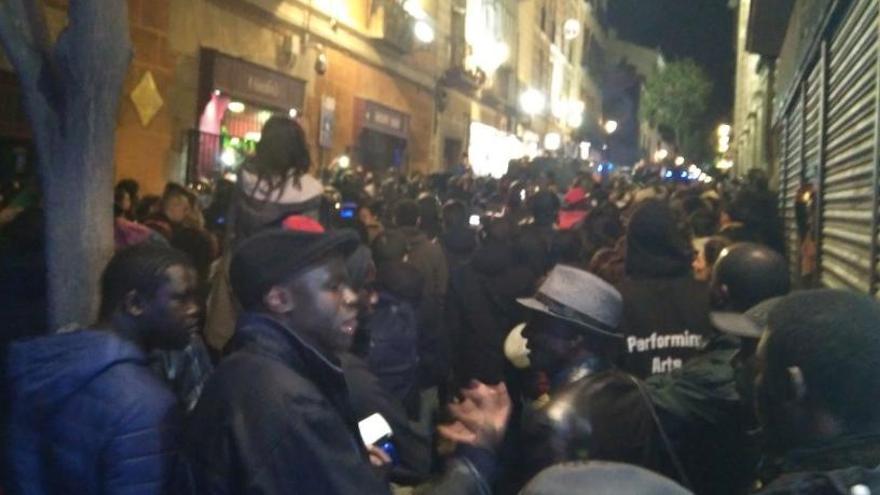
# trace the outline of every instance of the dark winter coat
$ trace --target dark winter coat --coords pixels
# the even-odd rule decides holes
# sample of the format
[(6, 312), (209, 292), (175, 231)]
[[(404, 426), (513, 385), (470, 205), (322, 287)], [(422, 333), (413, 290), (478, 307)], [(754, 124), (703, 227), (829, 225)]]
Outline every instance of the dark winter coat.
[(709, 290), (707, 284), (695, 281), (689, 273), (675, 278), (627, 278), (617, 287), (623, 298), (623, 315), (619, 331), (624, 337), (622, 358), (619, 366), (624, 370), (642, 378), (680, 368), (687, 359), (695, 356), (714, 334), (709, 319)]
[(138, 495), (167, 493), (176, 461), (180, 418), (174, 396), (148, 367), (146, 355), (132, 343), (109, 332), (82, 330), (12, 344), (9, 353), (9, 377), (12, 409), (9, 426), (10, 494), (115, 494)]
[(743, 398), (737, 382), (739, 378), (735, 365), (740, 349), (739, 339), (725, 334), (712, 339), (706, 350), (672, 373), (653, 375), (646, 380), (646, 387), (667, 434), (671, 440), (689, 479), (690, 488), (697, 494), (734, 495), (747, 493), (752, 483), (758, 458), (757, 445), (747, 433), (754, 427), (753, 408)]
[[(389, 486), (373, 472), (359, 437), (344, 374), (338, 363), (328, 359), (298, 338), (292, 330), (270, 316), (251, 313), (242, 316), (228, 350), (232, 353), (222, 360), (205, 387), (201, 399), (192, 414), (186, 444), (194, 494), (389, 494)], [(461, 463), (446, 480), (462, 483), (454, 486), (455, 491), (439, 491), (434, 493), (479, 493), (483, 484), (468, 463)]]
[(414, 227), (404, 227), (400, 229), (407, 239), (407, 261), (417, 268), (422, 275), (425, 283), (423, 294), (425, 298), (435, 298), (441, 302), (447, 291), (448, 279), (448, 269), (445, 255), (440, 245), (430, 240), (425, 233)]
[(397, 483), (411, 485), (426, 480), (430, 472), (432, 459), (432, 447), (430, 431), (423, 431), (410, 421), (403, 403), (384, 388), (377, 377), (373, 374), (364, 360), (352, 354), (341, 355), (342, 366), (349, 389), (352, 408), (357, 419), (361, 420), (375, 413), (379, 413), (387, 420), (393, 431), (393, 441), (398, 453), (400, 462), (391, 469), (391, 480)]
[(421, 365), (420, 380), (422, 388), (428, 388), (444, 383), (448, 372), (448, 357), (447, 359), (448, 336), (443, 320), (444, 308), (449, 281), (449, 272), (444, 252), (439, 244), (428, 239), (427, 235), (414, 227), (405, 227), (399, 230), (406, 236), (407, 263), (420, 272), (424, 284), (420, 303), (418, 308), (420, 329), (419, 333)]
[(629, 375), (613, 369), (592, 372), (595, 366), (564, 371), (562, 383), (556, 383), (548, 403), (536, 410), (526, 412), (523, 423), (523, 469), (528, 478), (553, 464), (586, 459), (629, 463), (662, 472), (667, 463), (667, 455), (656, 435), (656, 426), (644, 395), (639, 391), (638, 382)]
[[(880, 489), (880, 435), (847, 436), (822, 447), (800, 449), (788, 453), (782, 460), (778, 467), (779, 471), (765, 487), (758, 491), (758, 495), (844, 495), (860, 493), (877, 493)], [(862, 484), (863, 491), (852, 488)]]
[(452, 344), (453, 372), (457, 386), (465, 386), (472, 378), (487, 383), (497, 383), (504, 380), (507, 361), (503, 352), (503, 342), (509, 332), (515, 325), (524, 321), (524, 309), (516, 302), (517, 298), (533, 295), (536, 277), (531, 268), (517, 262), (514, 251), (510, 246), (496, 242), (492, 242), (479, 249), (470, 263), (454, 271), (447, 300), (447, 310), (445, 320)]

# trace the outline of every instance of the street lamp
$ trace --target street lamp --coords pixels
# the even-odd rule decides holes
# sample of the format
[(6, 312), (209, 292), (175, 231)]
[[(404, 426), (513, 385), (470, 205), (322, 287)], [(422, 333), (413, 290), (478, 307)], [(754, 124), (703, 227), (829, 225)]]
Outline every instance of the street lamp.
[(665, 160), (669, 155), (669, 154), (668, 150), (664, 149), (660, 149), (655, 153), (654, 157), (657, 162)]
[(544, 94), (538, 90), (533, 88), (531, 88), (524, 91), (520, 96), (520, 105), (523, 111), (530, 116), (534, 116), (543, 113), (546, 104), (546, 100)]
[(417, 40), (422, 43), (428, 44), (433, 42), (435, 38), (435, 33), (433, 28), (427, 21), (423, 20), (417, 20), (414, 26), (414, 34)]
[(552, 132), (545, 135), (544, 144), (544, 148), (549, 151), (554, 151), (558, 150), (561, 146), (561, 135), (558, 133)]
[(685, 161), (685, 158), (682, 156), (678, 156), (675, 160), (674, 162), (676, 166), (680, 166), (684, 165)]
[(573, 18), (569, 18), (564, 22), (563, 27), (563, 34), (565, 39), (569, 41), (575, 39), (580, 35), (581, 29), (581, 24), (579, 20)]
[(610, 135), (614, 133), (618, 128), (618, 122), (614, 120), (609, 120), (605, 122), (604, 127), (605, 132)]

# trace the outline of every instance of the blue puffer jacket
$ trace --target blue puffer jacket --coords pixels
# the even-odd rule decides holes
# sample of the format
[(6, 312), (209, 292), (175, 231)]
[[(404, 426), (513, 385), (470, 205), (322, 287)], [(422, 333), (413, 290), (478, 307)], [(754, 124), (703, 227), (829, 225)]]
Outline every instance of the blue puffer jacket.
[(8, 374), (11, 402), (7, 452), (10, 463), (11, 494), (117, 494), (134, 495), (166, 493), (176, 461), (178, 431), (180, 420), (174, 396), (147, 366), (147, 357), (135, 345), (109, 332), (82, 330), (76, 332), (49, 336), (13, 344), (8, 353)]

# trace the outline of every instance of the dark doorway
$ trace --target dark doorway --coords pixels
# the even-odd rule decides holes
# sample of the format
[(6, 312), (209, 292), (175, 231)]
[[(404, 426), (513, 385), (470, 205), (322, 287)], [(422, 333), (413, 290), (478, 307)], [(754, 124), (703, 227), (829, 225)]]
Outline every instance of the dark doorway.
[(445, 170), (452, 170), (458, 163), (462, 154), (462, 140), (447, 138), (444, 140), (443, 155)]
[(363, 129), (358, 136), (358, 157), (361, 164), (368, 170), (375, 172), (382, 172), (390, 168), (393, 169), (402, 170), (406, 164), (407, 160), (406, 150), (407, 146), (407, 140), (370, 129)]

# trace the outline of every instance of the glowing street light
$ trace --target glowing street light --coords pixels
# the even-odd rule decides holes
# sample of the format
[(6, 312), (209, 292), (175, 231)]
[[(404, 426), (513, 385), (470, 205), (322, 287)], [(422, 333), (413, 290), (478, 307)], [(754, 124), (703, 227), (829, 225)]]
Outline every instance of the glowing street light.
[(730, 125), (726, 124), (720, 124), (717, 131), (719, 137), (730, 136), (732, 129)]
[(685, 161), (685, 158), (682, 156), (678, 156), (675, 160), (674, 162), (676, 166), (680, 166), (684, 165)]
[(731, 160), (725, 159), (719, 161), (716, 166), (719, 170), (725, 171), (731, 169), (734, 165), (733, 161)]
[(536, 89), (531, 88), (524, 91), (520, 96), (519, 102), (522, 109), (526, 114), (533, 116), (543, 113), (546, 105), (546, 99), (543, 93)]
[(566, 40), (571, 40), (576, 39), (580, 35), (581, 31), (581, 24), (579, 20), (573, 18), (569, 18), (564, 22), (563, 27), (563, 35)]
[(654, 154), (655, 161), (662, 161), (666, 159), (669, 155), (669, 154), (668, 150), (664, 149), (660, 149)]
[(245, 104), (241, 102), (237, 101), (231, 101), (227, 106), (228, 111), (235, 113), (241, 113), (245, 111)]
[(614, 120), (607, 120), (604, 125), (604, 129), (607, 134), (613, 134), (618, 128), (618, 122)]
[(466, 63), (480, 68), (488, 75), (494, 74), (500, 66), (507, 62), (510, 57), (510, 48), (507, 43), (495, 39), (491, 37), (486, 37), (472, 44), (473, 53), (469, 55)]
[(546, 133), (544, 141), (544, 148), (549, 151), (556, 151), (561, 147), (561, 143), (562, 139), (560, 134), (555, 132), (551, 133)]
[(417, 20), (414, 26), (414, 34), (417, 40), (422, 43), (428, 44), (433, 42), (435, 38), (435, 33), (433, 28), (427, 21), (423, 20)]

